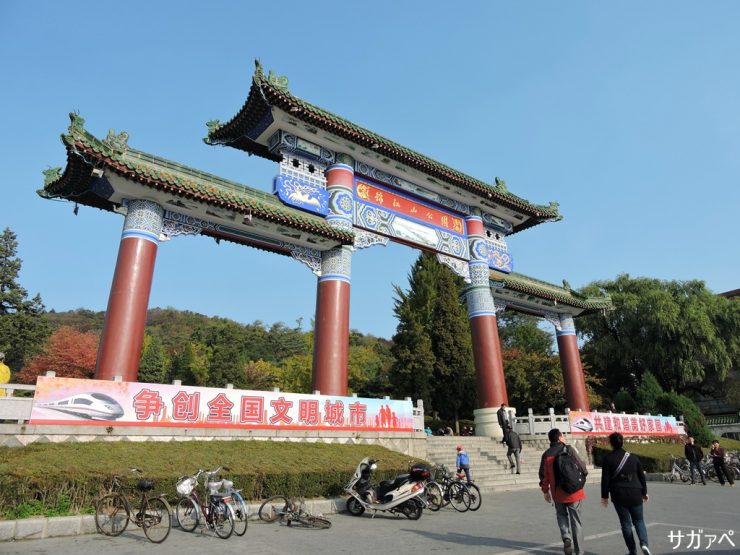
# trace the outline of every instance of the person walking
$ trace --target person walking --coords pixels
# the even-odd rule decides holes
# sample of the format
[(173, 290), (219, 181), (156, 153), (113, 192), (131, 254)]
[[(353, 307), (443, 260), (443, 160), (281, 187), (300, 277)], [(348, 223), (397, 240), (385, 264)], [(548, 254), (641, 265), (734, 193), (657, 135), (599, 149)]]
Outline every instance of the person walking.
[(696, 469), (701, 479), (702, 484), (706, 486), (705, 476), (701, 466), (701, 463), (703, 459), (703, 452), (700, 446), (695, 443), (695, 438), (689, 434), (688, 438), (688, 442), (685, 446), (685, 457), (689, 463), (690, 467), (691, 484), (695, 485), (694, 470)]
[(548, 503), (554, 502), (557, 521), (563, 543), (563, 548), (566, 555), (584, 555), (584, 540), (581, 516), (581, 501), (586, 497), (583, 487), (587, 470), (585, 465), (574, 448), (566, 444), (563, 436), (559, 429), (553, 428), (547, 433), (551, 445), (542, 455), (539, 471), (540, 487), (544, 495), (544, 501)]
[[(504, 438), (503, 442), (508, 446), (507, 457), (509, 461), (511, 470), (512, 469), (516, 468), (516, 474), (520, 474), (521, 469), (520, 462), (520, 456), (522, 445), (519, 435), (509, 427), (506, 427), (504, 434)], [(515, 465), (514, 459), (517, 463)], [(512, 459), (512, 454), (514, 458)]]
[(633, 525), (637, 534), (643, 555), (651, 555), (648, 544), (648, 537), (643, 515), (643, 502), (649, 501), (644, 471), (639, 458), (623, 449), (623, 435), (615, 431), (609, 437), (609, 441), (613, 450), (604, 457), (602, 464), (601, 491), (601, 505), (606, 508), (610, 497), (618, 515), (624, 540), (629, 551), (628, 555), (637, 555), (637, 548), (632, 529)]
[(725, 486), (725, 478), (731, 487), (734, 487), (734, 480), (726, 465), (725, 458), (726, 454), (725, 449), (721, 447), (719, 442), (716, 438), (712, 443), (712, 447), (710, 453), (717, 476), (721, 486)]
[(462, 445), (457, 445), (456, 447), (457, 455), (456, 460), (457, 474), (464, 472), (466, 477), (467, 483), (471, 483), (469, 457), (466, 451), (465, 452)]
[(509, 414), (506, 408), (506, 404), (502, 403), (497, 413), (497, 417), (498, 423), (502, 430), (505, 431), (507, 427), (512, 427), (511, 424)]

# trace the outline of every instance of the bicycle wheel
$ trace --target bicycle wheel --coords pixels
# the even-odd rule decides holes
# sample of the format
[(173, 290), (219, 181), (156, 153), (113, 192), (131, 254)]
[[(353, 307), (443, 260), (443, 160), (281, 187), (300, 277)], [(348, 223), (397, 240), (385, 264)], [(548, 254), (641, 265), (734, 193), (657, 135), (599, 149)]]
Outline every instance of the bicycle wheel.
[(122, 494), (114, 493), (105, 496), (98, 501), (96, 505), (95, 520), (97, 530), (107, 536), (117, 536), (124, 532), (128, 525), (130, 517), (130, 512)]
[(292, 522), (292, 527), (298, 527), (310, 529), (326, 529), (330, 528), (332, 523), (327, 518), (305, 514), (299, 514)]
[(199, 510), (195, 500), (190, 497), (183, 497), (177, 503), (175, 511), (176, 520), (180, 528), (185, 531), (190, 532), (194, 531), (199, 522)]
[(450, 503), (453, 507), (453, 508), (459, 512), (466, 512), (470, 506), (470, 494), (467, 487), (460, 483), (452, 483), (449, 487), (448, 492)]
[(234, 493), (232, 495), (232, 508), (234, 515), (234, 533), (238, 536), (242, 536), (246, 533), (248, 525), (248, 509), (246, 504), (240, 494)]
[(425, 499), (427, 503), (427, 508), (434, 512), (439, 511), (444, 502), (441, 487), (435, 482), (429, 482), (425, 487)]
[(142, 527), (147, 538), (153, 543), (162, 543), (168, 536), (170, 532), (172, 523), (172, 512), (170, 506), (164, 498), (157, 497), (148, 499), (145, 503), (143, 510), (142, 521)]
[(477, 485), (470, 483), (465, 485), (468, 488), (470, 496), (470, 510), (475, 511), (479, 509), (482, 503), (482, 496), (480, 490)]
[(232, 534), (234, 530), (234, 516), (232, 511), (228, 505), (222, 502), (216, 503), (211, 501), (210, 508), (210, 524), (217, 536), (223, 539), (228, 539)]
[(273, 522), (279, 518), (282, 515), (288, 512), (290, 507), (290, 501), (285, 495), (277, 495), (271, 497), (264, 501), (262, 505), (260, 506), (258, 514), (260, 519), (265, 522)]

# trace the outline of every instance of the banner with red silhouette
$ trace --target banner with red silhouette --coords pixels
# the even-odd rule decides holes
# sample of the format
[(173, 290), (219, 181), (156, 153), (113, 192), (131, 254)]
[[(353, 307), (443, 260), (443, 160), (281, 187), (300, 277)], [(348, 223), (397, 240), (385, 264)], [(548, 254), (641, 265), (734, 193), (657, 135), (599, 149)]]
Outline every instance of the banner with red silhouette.
[(616, 431), (626, 436), (630, 435), (651, 436), (665, 436), (686, 434), (682, 423), (677, 422), (676, 418), (672, 416), (659, 416), (635, 414), (625, 414), (577, 411), (570, 411), (569, 415), (570, 429), (571, 434), (596, 435), (608, 435)]
[(44, 377), (40, 376), (37, 381), (30, 424), (154, 426), (305, 430), (388, 431), (413, 431), (413, 414), (411, 401), (301, 394), (141, 383)]

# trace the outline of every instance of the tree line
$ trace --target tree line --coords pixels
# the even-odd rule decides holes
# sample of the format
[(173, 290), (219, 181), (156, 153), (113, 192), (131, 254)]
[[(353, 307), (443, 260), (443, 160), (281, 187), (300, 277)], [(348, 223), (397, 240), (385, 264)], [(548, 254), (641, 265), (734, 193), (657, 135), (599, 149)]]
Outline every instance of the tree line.
[[(586, 315), (576, 320), (590, 401), (593, 408), (606, 408), (614, 401), (618, 409), (682, 414), (689, 410), (690, 396), (720, 396), (740, 406), (740, 303), (712, 294), (701, 281), (667, 281), (621, 275), (613, 280), (596, 281), (577, 292), (585, 295), (610, 294), (614, 310)], [(407, 287), (395, 286), (394, 312), (399, 323), (391, 341), (351, 330), (349, 349), (349, 390), (361, 396), (423, 399), (427, 414), (437, 413), (445, 421), (471, 417), (477, 403), (472, 348), (463, 281), (433, 256), (422, 252), (410, 270)], [(177, 378), (187, 385), (222, 387), (228, 382), (238, 388), (264, 390), (275, 387), (294, 392), (310, 392), (313, 339), (312, 324), (305, 331), (300, 320), (293, 326), (256, 322), (246, 324), (169, 308), (149, 310), (139, 372), (140, 381), (167, 383)], [(19, 282), (21, 261), (17, 256), (17, 237), (7, 228), (0, 237), (0, 347), (17, 380), (33, 383), (36, 376), (52, 369), (60, 376), (92, 377), (104, 313), (81, 309), (65, 312), (46, 311), (39, 294), (31, 298)], [(497, 315), (509, 405), (538, 412), (566, 407), (560, 360), (554, 349), (554, 336), (538, 318), (507, 310)]]

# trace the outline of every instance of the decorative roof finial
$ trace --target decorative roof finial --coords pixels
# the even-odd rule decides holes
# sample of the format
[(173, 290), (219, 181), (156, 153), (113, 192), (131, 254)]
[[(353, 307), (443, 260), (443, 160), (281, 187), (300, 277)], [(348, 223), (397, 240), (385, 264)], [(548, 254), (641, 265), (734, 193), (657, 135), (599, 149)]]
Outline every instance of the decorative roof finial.
[(69, 133), (80, 132), (84, 132), (84, 127), (85, 119), (80, 116), (77, 112), (70, 112), (69, 116), (71, 123), (69, 127)]
[(129, 148), (127, 143), (129, 136), (126, 131), (122, 131), (120, 134), (116, 134), (114, 129), (109, 129), (107, 137), (101, 142), (113, 151), (119, 153), (123, 153)]
[(502, 193), (508, 193), (508, 189), (506, 185), (506, 183), (502, 178), (496, 177), (495, 178), (495, 186), (498, 191)]
[(268, 74), (267, 79), (268, 83), (275, 87), (279, 89), (286, 90), (287, 92), (288, 86), (288, 80), (287, 76), (279, 76), (275, 74), (270, 70)]
[(221, 124), (219, 119), (213, 119), (206, 122), (206, 124), (208, 131), (208, 135), (210, 135), (216, 131)]
[(564, 279), (562, 280), (563, 288), (569, 291), (572, 291), (572, 288), (568, 280)]
[(61, 177), (61, 173), (62, 167), (51, 167), (42, 171), (44, 178), (44, 186), (47, 186), (57, 180)]

